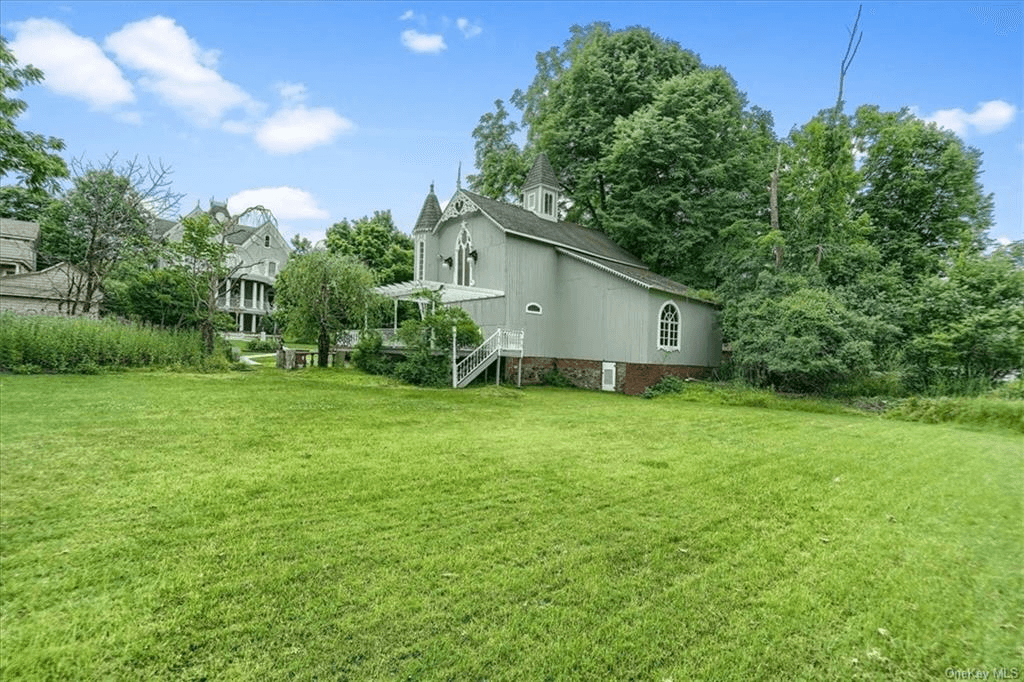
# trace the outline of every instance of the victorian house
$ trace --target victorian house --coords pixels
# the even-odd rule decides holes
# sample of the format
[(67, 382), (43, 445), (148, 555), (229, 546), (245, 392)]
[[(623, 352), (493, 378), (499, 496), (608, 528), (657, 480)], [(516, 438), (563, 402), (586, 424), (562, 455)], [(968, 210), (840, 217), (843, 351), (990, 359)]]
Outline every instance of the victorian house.
[[(235, 217), (230, 214), (226, 203), (211, 200), (210, 208), (204, 211), (198, 204), (186, 217), (208, 214), (213, 221), (222, 226), (223, 237), (232, 250), (227, 259), (229, 274), (222, 284), (218, 297), (218, 307), (231, 315), (235, 330), (244, 334), (254, 334), (264, 331), (275, 332), (267, 317), (273, 312), (274, 286), (277, 275), (287, 263), (291, 249), (278, 230), (276, 220), (269, 211), (255, 209)], [(170, 241), (181, 241), (184, 230), (182, 221), (157, 226), (158, 237)]]

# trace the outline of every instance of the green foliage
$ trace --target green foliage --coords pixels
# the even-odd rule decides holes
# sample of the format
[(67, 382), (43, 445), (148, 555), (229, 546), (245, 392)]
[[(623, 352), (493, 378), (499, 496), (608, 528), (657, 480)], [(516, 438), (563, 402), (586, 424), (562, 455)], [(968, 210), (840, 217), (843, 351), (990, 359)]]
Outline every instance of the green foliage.
[(617, 118), (626, 118), (655, 99), (660, 84), (676, 76), (683, 76), (700, 68), (699, 58), (672, 41), (658, 37), (648, 29), (635, 27), (613, 32), (607, 24), (595, 23), (585, 27), (573, 26), (570, 37), (560, 50), (554, 48), (537, 56), (537, 74), (526, 93), (517, 91), (511, 101), (522, 110), (530, 147), (546, 153), (561, 182), (569, 207), (567, 219), (598, 227), (609, 191), (617, 179), (607, 176), (602, 166), (613, 142)]
[(17, 185), (0, 185), (0, 216), (17, 220), (29, 221), (38, 223), (49, 205), (53, 201), (53, 197), (44, 190), (31, 190)]
[(575, 387), (570, 379), (558, 369), (557, 365), (541, 374), (540, 380), (543, 385), (560, 388), (566, 388)]
[(302, 235), (297, 234), (292, 237), (291, 242), (290, 242), (295, 255), (302, 255), (312, 250), (313, 246), (310, 240)]
[(351, 222), (345, 219), (329, 227), (326, 234), (327, 250), (333, 254), (350, 257), (366, 265), (374, 274), (377, 284), (386, 284), (411, 280), (413, 276), (413, 243), (410, 237), (399, 231), (392, 218), (390, 210), (374, 212), (373, 217), (363, 217)]
[(276, 296), (277, 316), (289, 334), (302, 338), (316, 338), (320, 366), (326, 367), (330, 347), (340, 332), (347, 328), (362, 328), (366, 312), (375, 298), (372, 290), (374, 277), (366, 266), (350, 257), (336, 255), (326, 251), (314, 251), (291, 258), (276, 280)]
[(745, 111), (745, 98), (724, 69), (700, 69), (658, 83), (653, 100), (615, 123), (614, 136), (601, 163), (602, 174), (610, 179), (602, 225), (617, 242), (642, 257), (653, 270), (694, 286), (717, 287), (724, 274), (715, 271), (720, 249), (727, 244), (721, 233), (736, 221), (756, 218), (761, 208), (751, 197), (761, 196), (768, 171), (768, 149), (774, 144), (770, 114)]
[(245, 346), (247, 351), (260, 352), (275, 352), (280, 348), (281, 344), (279, 340), (270, 338), (264, 340), (256, 339), (252, 339), (247, 342)]
[(226, 368), (227, 364), (221, 357), (205, 355), (200, 335), (192, 331), (167, 331), (142, 325), (122, 323), (111, 319), (97, 320), (78, 318), (35, 316), (20, 316), (7, 312), (0, 314), (0, 370), (93, 373), (100, 368), (123, 368), (157, 366), (176, 366), (200, 369)]
[(514, 122), (509, 120), (509, 116), (502, 100), (495, 100), (495, 112), (482, 115), (477, 126), (473, 131), (476, 167), (481, 170), (479, 174), (466, 176), (472, 190), (484, 196), (504, 201), (515, 201), (521, 190), (533, 160), (532, 155), (523, 153), (512, 139), (520, 127)]
[[(451, 349), (452, 327), (456, 328), (456, 342), (459, 347), (475, 347), (483, 342), (483, 336), (479, 328), (466, 311), (457, 307), (442, 306), (438, 301), (422, 319), (413, 319), (405, 321), (399, 329), (398, 337), (407, 347)], [(430, 297), (425, 293), (425, 299)]]
[(363, 331), (352, 353), (352, 362), (359, 369), (370, 374), (383, 375), (391, 373), (391, 363), (383, 350), (383, 337), (378, 331), (370, 329)]
[(41, 224), (41, 253), (51, 261), (68, 260), (85, 272), (84, 281), (78, 283), (83, 300), (81, 312), (89, 312), (94, 294), (102, 290), (107, 276), (122, 260), (140, 255), (153, 245), (147, 229), (153, 217), (142, 194), (133, 186), (131, 178), (108, 168), (89, 170), (75, 178), (72, 189), (63, 199), (51, 205)]
[(933, 398), (914, 396), (900, 401), (884, 415), (890, 418), (931, 423), (953, 423), (981, 427), (1005, 428), (1024, 434), (1024, 401), (1018, 398), (1009, 400), (992, 395), (971, 397), (941, 397)]
[(726, 325), (732, 331), (733, 363), (745, 378), (756, 385), (773, 386), (782, 390), (819, 393), (872, 369), (872, 334), (879, 321), (870, 319), (850, 309), (833, 293), (826, 289), (808, 287), (801, 278), (779, 277), (765, 273), (761, 277), (756, 290), (742, 300), (727, 304), (725, 314)]
[(988, 387), (1012, 372), (1024, 370), (1024, 267), (1018, 264), (1016, 252), (1024, 249), (1024, 243), (995, 250), (991, 255), (964, 255), (956, 259), (944, 276), (935, 275), (923, 281), (918, 299), (912, 307), (911, 324), (919, 332), (907, 345), (906, 356), (913, 369), (909, 382), (916, 391), (928, 392), (936, 383), (945, 384), (979, 381)]
[(993, 196), (984, 194), (981, 182), (981, 153), (966, 146), (955, 133), (916, 118), (906, 109), (896, 112), (881, 112), (877, 106), (862, 106), (857, 111), (853, 129), (858, 148), (865, 156), (860, 172), (863, 191), (853, 194), (855, 210), (869, 215), (878, 229), (870, 233), (870, 239), (878, 249), (884, 262), (898, 265), (901, 276), (910, 283), (927, 276), (940, 274), (946, 263), (962, 252), (980, 253), (984, 245), (986, 231), (992, 224)]
[(450, 386), (452, 377), (451, 358), (452, 328), (456, 329), (456, 342), (459, 347), (474, 347), (482, 343), (483, 337), (479, 328), (468, 314), (462, 308), (441, 306), (437, 296), (424, 291), (424, 298), (433, 303), (431, 311), (420, 320), (406, 320), (399, 329), (398, 339), (404, 343), (407, 349), (402, 359), (395, 363), (393, 370), (394, 375), (403, 381), (417, 385), (439, 387)]
[(646, 388), (642, 394), (642, 398), (649, 399), (662, 395), (682, 393), (686, 387), (686, 382), (679, 378), (671, 375), (663, 377), (655, 384)]
[(8, 46), (6, 38), (0, 36), (0, 178), (14, 177), (16, 183), (22, 183), (31, 191), (55, 191), (59, 189), (58, 180), (68, 176), (67, 165), (58, 153), (66, 147), (61, 139), (18, 130), (14, 121), (28, 108), (23, 100), (11, 97), (9, 93), (17, 92), (27, 85), (42, 82), (43, 72), (30, 65), (19, 67), (16, 59)]

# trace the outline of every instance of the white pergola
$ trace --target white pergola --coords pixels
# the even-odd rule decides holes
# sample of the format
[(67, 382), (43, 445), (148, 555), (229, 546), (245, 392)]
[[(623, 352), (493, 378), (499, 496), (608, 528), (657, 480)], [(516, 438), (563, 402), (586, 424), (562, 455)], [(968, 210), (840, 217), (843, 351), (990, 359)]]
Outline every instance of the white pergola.
[(374, 291), (388, 298), (399, 300), (424, 301), (423, 292), (427, 291), (440, 294), (442, 305), (494, 298), (499, 298), (505, 295), (503, 291), (425, 280), (419, 280), (385, 285), (376, 287)]
[(440, 301), (442, 305), (446, 305), (472, 301), (505, 297), (503, 291), (425, 280), (417, 280), (379, 286), (374, 288), (375, 292), (383, 296), (394, 300), (394, 317), (393, 328), (397, 331), (398, 305), (399, 300), (415, 301), (419, 304), (421, 316), (425, 316), (427, 300), (424, 295), (425, 291), (440, 294)]

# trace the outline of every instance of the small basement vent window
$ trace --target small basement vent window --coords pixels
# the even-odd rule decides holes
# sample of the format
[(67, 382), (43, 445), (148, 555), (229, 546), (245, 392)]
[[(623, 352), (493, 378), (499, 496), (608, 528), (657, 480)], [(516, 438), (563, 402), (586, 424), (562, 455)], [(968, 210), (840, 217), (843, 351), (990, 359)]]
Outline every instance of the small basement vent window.
[(540, 315), (543, 313), (542, 306), (538, 303), (531, 302), (527, 304), (526, 308), (526, 312), (532, 314)]

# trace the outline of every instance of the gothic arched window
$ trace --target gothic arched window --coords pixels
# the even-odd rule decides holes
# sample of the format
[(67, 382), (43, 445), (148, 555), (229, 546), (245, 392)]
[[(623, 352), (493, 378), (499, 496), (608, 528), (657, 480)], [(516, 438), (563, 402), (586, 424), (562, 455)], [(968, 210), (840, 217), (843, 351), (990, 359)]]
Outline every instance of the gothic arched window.
[(680, 313), (678, 308), (673, 302), (669, 301), (662, 305), (659, 315), (658, 344), (658, 350), (677, 351), (680, 347)]
[(455, 281), (456, 285), (473, 286), (473, 272), (472, 274), (473, 261), (470, 255), (473, 249), (470, 235), (467, 229), (463, 228), (459, 235), (456, 246), (455, 261)]

